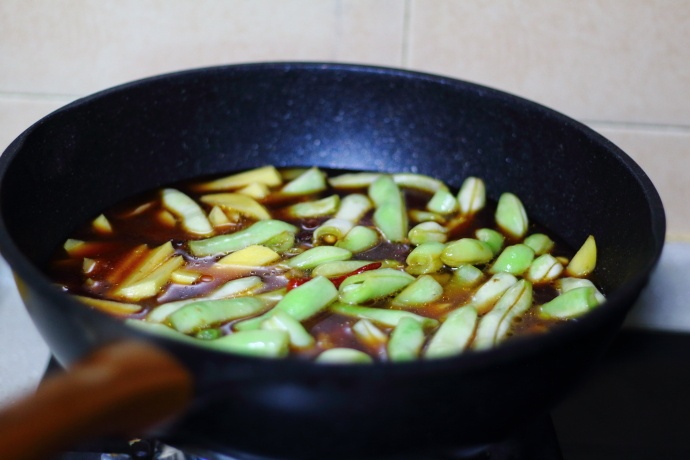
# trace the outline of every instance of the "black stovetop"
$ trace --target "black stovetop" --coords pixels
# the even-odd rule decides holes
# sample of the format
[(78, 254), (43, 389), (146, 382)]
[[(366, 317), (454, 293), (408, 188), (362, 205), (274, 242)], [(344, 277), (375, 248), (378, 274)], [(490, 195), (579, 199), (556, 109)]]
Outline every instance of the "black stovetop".
[[(690, 334), (641, 330), (625, 330), (620, 333), (603, 359), (592, 371), (582, 385), (548, 415), (521, 429), (515, 436), (464, 459), (475, 460), (618, 460), (681, 459), (690, 458)], [(55, 460), (152, 460), (159, 457), (168, 460), (197, 460), (205, 457), (174, 455), (158, 457), (161, 446), (154, 439), (140, 441), (110, 439), (95, 441), (78, 446), (58, 456)]]

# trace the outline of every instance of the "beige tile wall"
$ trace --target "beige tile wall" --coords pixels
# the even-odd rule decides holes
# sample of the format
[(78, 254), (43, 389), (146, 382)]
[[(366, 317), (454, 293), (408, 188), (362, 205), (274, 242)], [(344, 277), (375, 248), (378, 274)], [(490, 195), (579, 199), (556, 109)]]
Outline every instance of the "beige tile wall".
[(690, 212), (686, 207), (690, 185), (690, 0), (394, 0), (1, 0), (0, 5), (0, 150), (34, 120), (77, 97), (136, 78), (180, 69), (218, 64), (270, 60), (318, 60), (354, 62), (403, 67), (448, 75), (503, 89), (548, 105), (588, 124), (613, 140), (641, 164), (658, 187), (668, 211), (669, 239), (690, 239)]

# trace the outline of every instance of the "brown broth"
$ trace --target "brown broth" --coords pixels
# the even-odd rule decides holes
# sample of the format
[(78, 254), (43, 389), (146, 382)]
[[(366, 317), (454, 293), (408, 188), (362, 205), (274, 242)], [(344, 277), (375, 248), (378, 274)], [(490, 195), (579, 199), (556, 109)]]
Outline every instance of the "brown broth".
[[(202, 273), (200, 279), (189, 285), (170, 283), (157, 295), (139, 301), (144, 310), (132, 317), (143, 318), (157, 306), (176, 300), (203, 297), (227, 281), (254, 274), (261, 276), (266, 284), (262, 291), (268, 292), (286, 286), (292, 277), (309, 276), (309, 272), (299, 273), (273, 267), (248, 269), (220, 268), (214, 265), (220, 257), (195, 257), (188, 250), (185, 242), (199, 237), (190, 236), (180, 225), (169, 226), (161, 216), (165, 209), (158, 198), (160, 191), (154, 190), (128, 199), (104, 212), (113, 229), (112, 233), (98, 232), (89, 221), (74, 231), (72, 238), (88, 242), (87, 246), (69, 256), (63, 249), (58, 250), (48, 268), (49, 275), (69, 293), (105, 299), (120, 300), (112, 294), (120, 283), (136, 269), (139, 259), (136, 248), (144, 244), (152, 248), (171, 241), (176, 254), (184, 257), (185, 269)], [(313, 358), (326, 349), (334, 347), (347, 347), (365, 351), (378, 360), (385, 360), (385, 346), (364, 344), (353, 335), (352, 327), (356, 320), (335, 314), (322, 313), (304, 322), (306, 328), (316, 340), (316, 345), (308, 349), (291, 348), (292, 354), (306, 358)], [(297, 219), (289, 215), (285, 208), (297, 202), (322, 198), (336, 193), (341, 196), (351, 192), (366, 193), (366, 189), (338, 190), (330, 188), (320, 193), (294, 197), (273, 194), (261, 202), (275, 218), (294, 224), (299, 228), (295, 243), (305, 249), (311, 247), (313, 231), (328, 217)], [(468, 302), (474, 290), (448, 287), (451, 270), (447, 267), (432, 276), (446, 286), (444, 293), (437, 301), (409, 310), (420, 315), (441, 320), (453, 309)], [(490, 201), (483, 210), (453, 229), (449, 235), (449, 241), (464, 237), (472, 237), (477, 229), (486, 227), (497, 229), (493, 219), (496, 203)], [(372, 249), (356, 254), (356, 259), (373, 261), (389, 259), (403, 263), (413, 246), (409, 244), (382, 242)], [(514, 321), (509, 335), (516, 336), (546, 332), (555, 322), (540, 319), (533, 308)], [(404, 195), (409, 209), (424, 209), (431, 196), (429, 192), (406, 189)], [(542, 304), (555, 297), (558, 293), (552, 285), (534, 285), (534, 306)], [(196, 185), (210, 179), (209, 177), (172, 185), (197, 201), (202, 194), (196, 191)], [(243, 217), (239, 221), (220, 228), (218, 233), (231, 233), (248, 226), (255, 221)], [(574, 252), (551, 234), (557, 244), (551, 254), (570, 257)], [(95, 260), (94, 269), (87, 273), (83, 273), (82, 262), (84, 257)], [(360, 221), (361, 225), (373, 226), (371, 210)], [(538, 225), (532, 223), (529, 233), (549, 233)], [(219, 326), (226, 333), (231, 333), (232, 327), (231, 323)], [(383, 308), (389, 308), (384, 299), (374, 303)], [(212, 207), (200, 202), (207, 214)], [(388, 334), (392, 328), (380, 327)], [(506, 245), (514, 243), (506, 239)]]

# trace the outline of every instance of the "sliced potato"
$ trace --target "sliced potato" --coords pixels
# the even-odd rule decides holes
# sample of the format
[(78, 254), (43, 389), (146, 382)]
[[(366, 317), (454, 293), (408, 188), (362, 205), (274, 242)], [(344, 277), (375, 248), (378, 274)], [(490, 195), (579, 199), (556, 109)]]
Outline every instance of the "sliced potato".
[(254, 183), (263, 184), (270, 187), (281, 185), (283, 181), (281, 175), (274, 166), (269, 165), (258, 168), (242, 172), (201, 184), (197, 189), (200, 191), (211, 191), (232, 190), (244, 187)]
[(85, 304), (107, 313), (119, 316), (126, 316), (140, 312), (142, 308), (139, 304), (127, 303), (103, 299), (94, 298), (78, 295), (73, 295), (74, 298)]
[(250, 196), (244, 195), (237, 193), (231, 193), (221, 193), (204, 195), (199, 199), (204, 203), (211, 205), (218, 206), (224, 209), (235, 211), (252, 218), (259, 220), (267, 220), (271, 218), (270, 214), (266, 208)]
[(280, 260), (281, 256), (276, 252), (269, 248), (261, 245), (252, 245), (232, 253), (220, 259), (216, 264), (230, 266), (263, 266), (268, 265), (276, 261)]
[(135, 282), (121, 287), (116, 291), (116, 295), (123, 297), (129, 300), (135, 301), (151, 297), (157, 295), (162, 287), (169, 282), (172, 273), (184, 264), (184, 259), (180, 256), (174, 256), (161, 264), (146, 276), (140, 279)]

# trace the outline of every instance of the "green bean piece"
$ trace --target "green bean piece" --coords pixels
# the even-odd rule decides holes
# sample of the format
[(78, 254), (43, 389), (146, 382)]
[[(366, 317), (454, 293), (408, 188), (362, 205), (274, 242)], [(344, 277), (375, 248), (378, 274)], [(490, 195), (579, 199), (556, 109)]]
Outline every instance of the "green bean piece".
[[(483, 316), (479, 322), (473, 344), (473, 348), (477, 350), (482, 350), (490, 348), (499, 343), (504, 337), (508, 327), (501, 327), (502, 321), (507, 320), (509, 325), (516, 315), (524, 311), (532, 304), (533, 292), (531, 283), (526, 280), (522, 279), (509, 288), (501, 297), (496, 304), (493, 309)], [(508, 313), (512, 309), (517, 309), (514, 315)]]
[(263, 292), (254, 296), (259, 299), (263, 302), (270, 307), (274, 306), (281, 300), (282, 300), (287, 292), (287, 288), (280, 288), (275, 290)]
[(195, 338), (177, 331), (161, 323), (151, 323), (144, 321), (129, 319), (124, 324), (145, 332), (203, 347), (220, 351), (237, 353), (261, 357), (285, 357), (289, 351), (289, 335), (284, 331), (274, 331), (262, 330), (237, 332), (212, 340), (206, 340)]
[(301, 323), (284, 311), (275, 308), (270, 314), (268, 318), (261, 323), (261, 329), (266, 330), (281, 330), (287, 332), (290, 338), (290, 342), (293, 346), (303, 348), (308, 347), (314, 344), (315, 340), (304, 327)]
[(440, 180), (427, 175), (415, 173), (397, 173), (392, 175), (394, 182), (401, 187), (412, 188), (424, 191), (431, 193), (435, 193), (439, 190), (447, 190), (447, 186)]
[(328, 262), (318, 266), (312, 270), (312, 276), (323, 276), (327, 278), (330, 278), (348, 274), (366, 265), (370, 265), (371, 261), (361, 260), (347, 260), (343, 261)]
[(422, 275), (408, 285), (393, 299), (392, 304), (401, 307), (413, 307), (422, 305), (436, 300), (442, 296), (443, 292), (443, 286), (435, 279), (429, 275)]
[(602, 303), (606, 300), (604, 295), (597, 289), (595, 285), (591, 280), (583, 278), (570, 277), (566, 277), (560, 279), (556, 281), (556, 286), (558, 290), (562, 293), (581, 287), (592, 287), (595, 291), (595, 297), (600, 305)]
[(190, 333), (203, 328), (224, 322), (254, 315), (261, 312), (266, 308), (264, 303), (257, 299), (252, 297), (237, 297), (230, 299), (202, 300), (188, 304), (171, 314), (168, 318), (169, 323), (177, 330), (184, 333)]
[(338, 241), (335, 245), (340, 248), (349, 250), (353, 253), (358, 253), (374, 247), (380, 242), (380, 234), (375, 230), (365, 226), (358, 225), (353, 227), (345, 236), (342, 240)]
[(401, 290), (415, 280), (414, 277), (402, 271), (389, 268), (379, 268), (348, 277), (340, 284), (339, 291), (339, 301), (350, 304), (360, 304), (372, 300), (388, 296), (393, 294)]
[(332, 195), (321, 199), (297, 203), (288, 207), (287, 211), (292, 217), (299, 218), (305, 218), (332, 215), (336, 213), (341, 198), (337, 195)]
[(495, 215), (496, 222), (500, 228), (514, 238), (522, 238), (527, 232), (529, 223), (526, 211), (520, 199), (514, 194), (506, 192), (502, 194), (499, 198)]
[(590, 234), (584, 243), (573, 257), (567, 266), (566, 271), (568, 275), (578, 277), (584, 277), (591, 273), (595, 268), (597, 260), (597, 249), (595, 240), (593, 236)]
[(427, 210), (441, 214), (450, 214), (454, 212), (458, 209), (458, 203), (456, 197), (446, 189), (441, 189), (436, 191), (426, 206)]
[(464, 264), (483, 264), (489, 262), (494, 256), (492, 249), (487, 243), (471, 238), (463, 238), (447, 243), (441, 255), (441, 260), (447, 265), (453, 267), (457, 267)]
[(549, 282), (557, 278), (563, 271), (564, 267), (558, 260), (550, 254), (544, 253), (535, 259), (530, 266), (525, 276), (527, 279), (536, 284)]
[(523, 315), (533, 304), (533, 286), (528, 280), (520, 280), (524, 281), (525, 285), (523, 292), (513, 306), (506, 313), (501, 321), (497, 330), (496, 339), (496, 343), (498, 343), (506, 338), (515, 319)]
[(283, 231), (263, 242), (262, 245), (267, 247), (272, 250), (280, 254), (284, 254), (292, 249), (295, 245), (295, 233), (291, 231)]
[(417, 245), (430, 242), (436, 242), (445, 243), (447, 239), (447, 229), (438, 223), (434, 222), (423, 222), (411, 228), (408, 234), (408, 238), (412, 244)]
[(355, 225), (349, 220), (338, 218), (330, 218), (314, 230), (313, 237), (313, 243), (316, 245), (320, 244), (333, 245), (342, 240), (350, 231)]
[(331, 312), (350, 317), (360, 319), (364, 319), (386, 326), (395, 327), (402, 318), (409, 317), (421, 322), (426, 331), (438, 326), (439, 322), (433, 318), (429, 318), (404, 310), (382, 309), (383, 308), (367, 307), (347, 304), (340, 302), (335, 302), (328, 308)]
[(534, 259), (534, 252), (530, 247), (523, 244), (517, 244), (507, 247), (502, 251), (490, 269), (490, 273), (496, 273), (503, 272), (510, 273), (514, 275), (520, 275), (528, 269)]
[(442, 358), (461, 354), (468, 346), (474, 334), (477, 322), (477, 312), (472, 306), (463, 306), (450, 313), (438, 329), (430, 341), (424, 353), (424, 357), (428, 359)]
[[(428, 192), (433, 193), (441, 189), (447, 189), (447, 187), (442, 181), (426, 175), (414, 173), (396, 173), (391, 176), (394, 182), (398, 185), (402, 187), (412, 188)], [(329, 183), (335, 188), (360, 188), (369, 186), (384, 174), (376, 173), (363, 172), (361, 173), (352, 173), (344, 174), (329, 179)]]
[(540, 256), (547, 253), (550, 253), (556, 243), (552, 239), (544, 234), (540, 233), (536, 233), (526, 237), (522, 243), (532, 248), (537, 256)]
[(338, 297), (338, 291), (330, 280), (321, 276), (317, 276), (309, 281), (287, 292), (271, 311), (257, 317), (242, 321), (234, 324), (234, 330), (245, 330), (258, 329), (263, 321), (275, 310), (281, 310), (287, 313), (298, 321), (303, 321), (315, 315), (324, 309)]
[(249, 330), (229, 334), (215, 340), (205, 341), (199, 341), (206, 346), (216, 350), (241, 354), (251, 356), (269, 358), (285, 357), (289, 352), (289, 336), (287, 332), (278, 330)]
[(307, 170), (291, 181), (286, 184), (281, 190), (281, 193), (295, 195), (304, 195), (319, 192), (326, 189), (326, 174), (317, 167), (312, 167)]
[(375, 224), (381, 231), (387, 240), (393, 242), (403, 242), (407, 236), (408, 228), (407, 223), (407, 219), (404, 208), (400, 204), (391, 202), (385, 202), (375, 209), (373, 219)]
[(165, 208), (180, 218), (182, 223), (183, 228), (191, 233), (199, 235), (208, 235), (213, 233), (213, 228), (202, 208), (191, 198), (185, 194), (175, 189), (167, 188), (162, 190), (162, 202)]
[(383, 174), (379, 173), (362, 172), (360, 173), (347, 173), (328, 179), (331, 186), (337, 189), (358, 188), (362, 188), (370, 186), (370, 185)]
[(361, 319), (355, 323), (352, 327), (353, 334), (357, 337), (359, 341), (369, 346), (375, 347), (387, 343), (388, 339), (388, 336), (369, 320), (365, 319)]
[(420, 210), (416, 209), (412, 209), (408, 211), (409, 217), (412, 221), (417, 223), (426, 222), (436, 222), (441, 224), (446, 222), (446, 218), (439, 214), (433, 212)]
[(156, 323), (134, 319), (125, 319), (125, 324), (135, 329), (148, 333), (179, 341), (185, 342), (190, 344), (201, 345), (203, 346), (206, 342), (195, 338), (180, 332), (162, 323)]
[(284, 232), (289, 232), (294, 235), (297, 231), (296, 227), (283, 221), (275, 220), (263, 220), (255, 223), (247, 228), (231, 234), (220, 235), (205, 239), (190, 241), (188, 244), (190, 252), (196, 256), (204, 256), (225, 254), (242, 249), (251, 245), (260, 244)]
[(493, 254), (496, 255), (500, 252), (503, 246), (505, 239), (503, 235), (495, 230), (488, 228), (481, 228), (476, 231), (475, 235), (477, 239), (484, 242), (489, 245), (492, 250)]
[(460, 286), (468, 288), (474, 286), (480, 282), (484, 278), (484, 274), (481, 269), (469, 264), (463, 264), (458, 267), (453, 271), (453, 275), (452, 279), (454, 283), (458, 284)]
[(391, 177), (387, 175), (383, 175), (374, 181), (369, 188), (369, 196), (374, 203), (376, 208), (374, 212), (373, 219), (375, 224), (389, 241), (396, 242), (401, 242), (406, 239), (408, 232), (408, 222), (406, 206), (400, 190)]
[(362, 194), (348, 194), (341, 200), (339, 209), (335, 215), (335, 218), (349, 221), (353, 223), (357, 222), (372, 208), (372, 204), (368, 197)]
[(414, 360), (418, 357), (425, 340), (425, 336), (422, 324), (418, 321), (409, 317), (400, 318), (400, 320), (391, 333), (387, 347), (388, 359), (392, 362), (410, 361)]
[(496, 301), (512, 286), (518, 281), (516, 277), (508, 273), (497, 273), (484, 283), (474, 294), (471, 299), (469, 304), (475, 308), (479, 314), (483, 314), (490, 310)]
[(391, 201), (398, 202), (402, 197), (400, 189), (395, 183), (390, 175), (382, 174), (371, 183), (368, 188), (368, 195), (375, 207), (379, 206), (383, 203)]
[(369, 364), (373, 362), (373, 359), (367, 353), (351, 348), (332, 348), (321, 353), (314, 361), (321, 364)]
[(222, 331), (218, 328), (211, 328), (209, 329), (203, 329), (197, 332), (194, 336), (198, 339), (205, 340), (214, 340), (220, 338), (222, 335)]
[(564, 319), (577, 317), (587, 312), (598, 305), (599, 303), (595, 295), (595, 288), (586, 286), (575, 288), (563, 293), (539, 307), (539, 315), (543, 318), (549, 319), (554, 318)]
[(475, 177), (467, 177), (464, 181), (458, 193), (457, 199), (461, 214), (466, 215), (471, 215), (483, 209), (486, 203), (486, 189), (483, 180)]
[(257, 276), (250, 276), (232, 280), (226, 283), (203, 298), (193, 298), (170, 302), (162, 304), (153, 308), (147, 316), (147, 321), (163, 323), (168, 316), (188, 304), (202, 300), (211, 300), (220, 299), (250, 294), (263, 286), (263, 282), (261, 278)]
[(420, 244), (411, 251), (406, 259), (407, 266), (406, 271), (411, 274), (418, 275), (434, 273), (440, 270), (443, 266), (443, 262), (441, 258), (445, 245), (439, 242), (430, 242)]
[(305, 251), (300, 254), (289, 259), (285, 262), (288, 266), (305, 270), (314, 268), (324, 263), (330, 262), (347, 260), (352, 257), (352, 253), (346, 249), (333, 246), (316, 246)]

